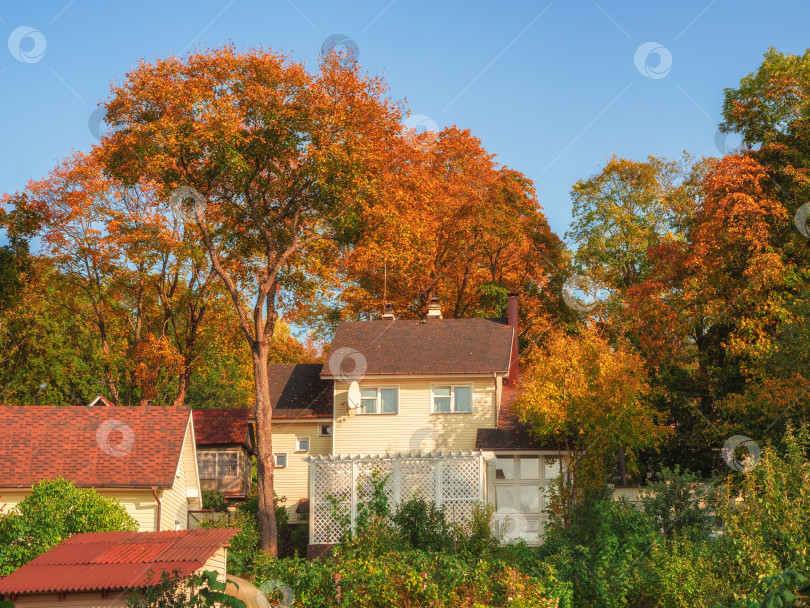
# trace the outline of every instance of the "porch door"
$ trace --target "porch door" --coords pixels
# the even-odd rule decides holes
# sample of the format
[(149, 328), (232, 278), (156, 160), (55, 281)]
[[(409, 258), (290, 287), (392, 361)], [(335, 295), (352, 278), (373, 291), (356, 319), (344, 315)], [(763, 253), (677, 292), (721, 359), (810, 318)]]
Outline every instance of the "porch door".
[(548, 486), (560, 473), (560, 458), (536, 455), (517, 455), (497, 454), (494, 488), (495, 492), (495, 520), (498, 526), (498, 534), (503, 542), (513, 542), (522, 538), (527, 544), (536, 545), (542, 542)]

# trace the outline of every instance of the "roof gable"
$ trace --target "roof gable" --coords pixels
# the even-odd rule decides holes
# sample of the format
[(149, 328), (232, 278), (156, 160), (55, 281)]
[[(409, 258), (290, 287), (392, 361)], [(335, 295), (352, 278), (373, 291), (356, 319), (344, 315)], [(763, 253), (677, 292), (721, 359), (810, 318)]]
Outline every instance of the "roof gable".
[(29, 487), (41, 480), (62, 477), (84, 487), (169, 487), (173, 485), (191, 412), (187, 407), (100, 407), (0, 406), (0, 487)]
[(321, 376), (325, 378), (339, 378), (343, 376), (376, 375), (444, 375), (467, 374), (486, 375), (508, 372), (514, 330), (501, 319), (467, 318), (461, 319), (391, 320), (344, 322), (340, 324), (331, 345), (329, 364), (324, 366)]
[(148, 575), (150, 569), (154, 574), (151, 583), (160, 582), (160, 573), (177, 571), (183, 577), (201, 568), (216, 551), (229, 545), (230, 540), (237, 530), (233, 529), (194, 530), (138, 533), (134, 532), (112, 532), (79, 534), (67, 539), (54, 548), (31, 561), (0, 581), (0, 593), (41, 593), (116, 590), (148, 587), (150, 582)]

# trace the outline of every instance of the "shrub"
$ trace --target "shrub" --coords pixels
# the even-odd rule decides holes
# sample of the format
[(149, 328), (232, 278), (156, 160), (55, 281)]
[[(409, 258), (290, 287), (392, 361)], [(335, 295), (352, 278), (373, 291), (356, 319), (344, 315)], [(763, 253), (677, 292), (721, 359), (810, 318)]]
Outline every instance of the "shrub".
[(712, 480), (708, 482), (687, 470), (681, 471), (677, 465), (674, 469), (663, 468), (658, 474), (658, 479), (649, 485), (647, 489), (641, 496), (641, 503), (646, 514), (659, 525), (663, 534), (668, 535), (680, 533), (695, 534), (702, 537), (709, 533), (712, 520), (712, 507), (711, 503), (715, 490), (715, 484)]
[(399, 505), (392, 519), (402, 537), (412, 548), (429, 551), (446, 551), (452, 548), (455, 540), (455, 536), (442, 511), (436, 507), (434, 503), (414, 498)]
[(216, 490), (209, 490), (202, 490), (202, 504), (204, 509), (212, 509), (215, 511), (225, 511), (227, 504), (224, 494)]
[(24, 498), (14, 509), (0, 517), (0, 576), (9, 574), (32, 559), (58, 545), (63, 540), (77, 533), (117, 531), (135, 531), (138, 527), (137, 523), (116, 499), (101, 496), (95, 490), (79, 488), (66, 479), (42, 480), (32, 488), (32, 494)]
[[(128, 592), (126, 598), (128, 608), (244, 608), (248, 608), (244, 602), (225, 593), (226, 583), (217, 581), (217, 573), (213, 571), (207, 571), (183, 577), (176, 571), (171, 573), (163, 572), (159, 581), (147, 588)], [(147, 575), (151, 584), (154, 573), (150, 571)]]
[(232, 537), (228, 551), (227, 570), (229, 574), (239, 575), (249, 571), (252, 567), (254, 561), (259, 553), (260, 533), (257, 518), (250, 512), (237, 510), (233, 515), (225, 514), (217, 519), (202, 522), (201, 527), (208, 529), (217, 528), (234, 528), (239, 529), (238, 533)]

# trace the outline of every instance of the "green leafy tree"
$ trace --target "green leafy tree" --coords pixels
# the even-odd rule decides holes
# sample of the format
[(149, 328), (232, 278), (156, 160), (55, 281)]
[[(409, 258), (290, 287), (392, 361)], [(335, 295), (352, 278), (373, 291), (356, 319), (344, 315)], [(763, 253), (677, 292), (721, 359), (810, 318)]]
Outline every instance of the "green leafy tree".
[(39, 555), (51, 549), (72, 535), (86, 532), (137, 531), (137, 523), (116, 499), (101, 496), (95, 490), (79, 488), (66, 479), (42, 480), (32, 488), (32, 494), (23, 499), (15, 508), (0, 517), (0, 575), (7, 575)]

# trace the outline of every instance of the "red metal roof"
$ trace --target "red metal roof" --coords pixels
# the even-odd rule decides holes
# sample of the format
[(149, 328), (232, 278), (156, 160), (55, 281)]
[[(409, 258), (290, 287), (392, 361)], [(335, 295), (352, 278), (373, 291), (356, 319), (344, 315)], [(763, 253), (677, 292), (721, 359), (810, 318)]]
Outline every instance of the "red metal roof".
[(205, 445), (239, 444), (248, 445), (248, 421), (252, 416), (251, 410), (247, 408), (229, 408), (227, 409), (197, 409), (193, 411), (193, 415), (196, 444), (200, 446)]
[[(79, 533), (0, 580), (0, 593), (15, 594), (102, 591), (112, 591), (147, 587), (160, 581), (161, 573), (176, 571), (185, 576), (201, 568), (219, 548), (229, 546), (230, 538), (239, 531), (234, 529), (202, 529), (196, 530), (139, 533), (135, 532)], [(151, 581), (147, 574), (150, 570), (154, 573)]]
[(29, 487), (41, 480), (63, 477), (83, 487), (172, 487), (191, 410), (184, 407), (100, 407), (0, 406), (0, 488)]

